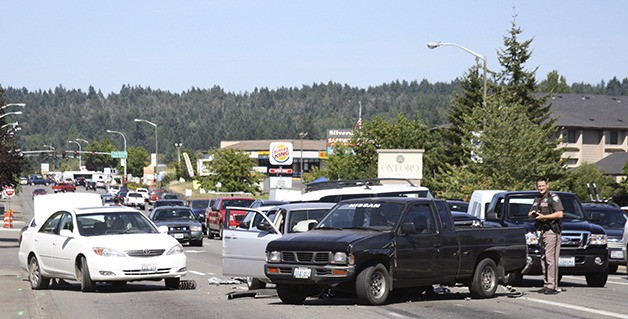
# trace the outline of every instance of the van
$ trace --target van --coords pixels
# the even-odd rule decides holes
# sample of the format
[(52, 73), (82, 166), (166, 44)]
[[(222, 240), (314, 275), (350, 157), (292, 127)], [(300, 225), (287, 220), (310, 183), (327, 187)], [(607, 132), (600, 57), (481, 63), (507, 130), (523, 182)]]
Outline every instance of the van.
[(485, 214), (488, 207), (492, 199), (495, 194), (500, 192), (504, 192), (506, 190), (475, 190), (472, 194), (467, 212), (467, 214), (474, 216), (481, 219), (485, 219)]

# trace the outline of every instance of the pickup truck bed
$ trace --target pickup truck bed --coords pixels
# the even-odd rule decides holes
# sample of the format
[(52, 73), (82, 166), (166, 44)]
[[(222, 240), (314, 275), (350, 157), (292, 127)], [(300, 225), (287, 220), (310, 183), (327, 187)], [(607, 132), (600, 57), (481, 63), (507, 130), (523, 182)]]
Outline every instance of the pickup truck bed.
[(53, 184), (52, 189), (54, 193), (63, 192), (75, 192), (76, 190), (76, 188), (74, 184), (72, 183), (58, 183), (54, 185)]
[(277, 287), (278, 295), (284, 303), (301, 304), (308, 296), (317, 294), (326, 289), (343, 290), (355, 293), (362, 304), (384, 304), (392, 289), (415, 288), (419, 291), (435, 284), (450, 284), (460, 283), (468, 285), (472, 296), (476, 298), (488, 298), (494, 295), (499, 280), (504, 274), (524, 267), (526, 263), (526, 245), (524, 228), (456, 228), (447, 205), (441, 200), (409, 198), (365, 198), (343, 201), (318, 223), (316, 229), (303, 233), (289, 234), (268, 243), (266, 250), (268, 260), (265, 265), (265, 274)]

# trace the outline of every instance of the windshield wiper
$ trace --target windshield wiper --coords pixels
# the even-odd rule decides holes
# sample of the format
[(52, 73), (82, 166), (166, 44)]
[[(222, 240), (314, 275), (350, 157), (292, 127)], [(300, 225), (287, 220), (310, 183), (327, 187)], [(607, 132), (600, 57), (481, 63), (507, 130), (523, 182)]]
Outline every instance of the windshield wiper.
[(359, 227), (355, 226), (357, 227), (344, 227), (341, 229), (351, 229), (366, 230), (370, 230), (377, 231), (381, 232), (382, 230), (376, 228), (370, 227)]
[(344, 228), (337, 227), (333, 227), (324, 226), (320, 227), (313, 228), (315, 229), (330, 230), (340, 230)]

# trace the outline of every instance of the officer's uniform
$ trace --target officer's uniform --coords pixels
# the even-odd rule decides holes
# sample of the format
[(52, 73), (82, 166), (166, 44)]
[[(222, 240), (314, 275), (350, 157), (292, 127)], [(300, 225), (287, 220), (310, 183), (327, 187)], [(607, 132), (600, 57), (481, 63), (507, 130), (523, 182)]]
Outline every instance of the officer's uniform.
[[(543, 250), (543, 254), (541, 258), (541, 265), (544, 276), (544, 287), (547, 289), (558, 289), (558, 262), (560, 253), (561, 241), (561, 226), (560, 219), (547, 220), (537, 221), (537, 227), (541, 232), (541, 243)], [(564, 210), (563, 206), (558, 196), (547, 191), (543, 196), (534, 200), (531, 210), (545, 215)]]

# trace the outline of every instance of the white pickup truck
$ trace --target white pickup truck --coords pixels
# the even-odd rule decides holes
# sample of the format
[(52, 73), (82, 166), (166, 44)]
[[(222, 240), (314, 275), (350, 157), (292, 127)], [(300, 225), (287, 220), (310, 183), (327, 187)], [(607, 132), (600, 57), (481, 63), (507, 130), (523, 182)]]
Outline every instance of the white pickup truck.
[(143, 193), (135, 192), (128, 192), (124, 200), (124, 205), (127, 206), (137, 207), (143, 210), (146, 208), (147, 200), (142, 194)]

